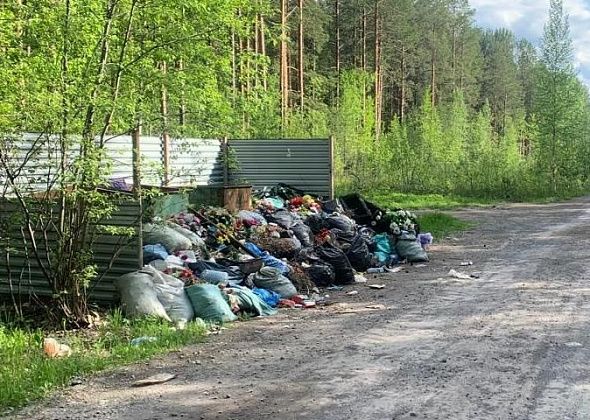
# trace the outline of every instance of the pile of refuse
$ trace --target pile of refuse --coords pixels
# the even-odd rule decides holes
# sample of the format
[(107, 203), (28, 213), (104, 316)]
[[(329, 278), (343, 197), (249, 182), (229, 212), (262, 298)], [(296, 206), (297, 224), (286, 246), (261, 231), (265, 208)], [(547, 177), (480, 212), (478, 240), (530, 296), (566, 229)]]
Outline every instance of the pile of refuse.
[(428, 261), (427, 249), (433, 238), (429, 233), (420, 233), (415, 214), (401, 209), (386, 211), (355, 194), (325, 201), (290, 186), (281, 185), (261, 191), (255, 197), (252, 210), (243, 210), (233, 214), (221, 208), (204, 207), (177, 214), (166, 220), (155, 220), (143, 226), (143, 246), (144, 269), (119, 277), (116, 285), (120, 293), (122, 306), (128, 316), (153, 315), (174, 322), (180, 326), (197, 317), (207, 321), (228, 322), (237, 320), (239, 315), (252, 316), (267, 316), (275, 314), (278, 307), (295, 308), (311, 308), (326, 302), (320, 293), (321, 288), (351, 284), (365, 281), (361, 273), (385, 273), (398, 264)]

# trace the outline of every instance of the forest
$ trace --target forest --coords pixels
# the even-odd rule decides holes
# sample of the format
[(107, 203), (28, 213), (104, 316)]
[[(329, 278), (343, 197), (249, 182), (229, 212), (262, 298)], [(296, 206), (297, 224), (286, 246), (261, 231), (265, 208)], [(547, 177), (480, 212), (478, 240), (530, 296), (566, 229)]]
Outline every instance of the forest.
[[(58, 134), (63, 148), (72, 134), (101, 141), (85, 144), (83, 152), (98, 159), (106, 135), (129, 133), (141, 122), (144, 132), (184, 137), (295, 138), (335, 136), (337, 181), (339, 191), (395, 190), (400, 192), (452, 194), (513, 200), (576, 195), (587, 191), (590, 160), (590, 105), (587, 88), (577, 76), (567, 16), (561, 0), (551, 0), (542, 40), (519, 39), (509, 29), (481, 29), (474, 23), (474, 11), (467, 0), (188, 0), (179, 5), (168, 0), (91, 0), (78, 3), (70, 0), (0, 1), (0, 132), (13, 135), (27, 131)], [(87, 163), (83, 170), (91, 172), (101, 165)]]

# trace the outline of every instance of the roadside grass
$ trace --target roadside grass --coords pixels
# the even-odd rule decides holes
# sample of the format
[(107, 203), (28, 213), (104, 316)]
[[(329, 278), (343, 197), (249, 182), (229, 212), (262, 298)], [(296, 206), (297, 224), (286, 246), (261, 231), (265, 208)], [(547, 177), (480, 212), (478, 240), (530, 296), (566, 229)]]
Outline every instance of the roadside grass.
[[(104, 322), (94, 329), (80, 331), (58, 332), (50, 334), (39, 329), (28, 330), (0, 324), (0, 416), (44, 396), (51, 390), (70, 384), (73, 378), (131, 363), (202, 341), (209, 328), (203, 321), (189, 322), (184, 330), (176, 330), (167, 322), (151, 318), (128, 320), (124, 318), (120, 311), (116, 310), (106, 318)], [(66, 358), (50, 359), (43, 354), (42, 348), (43, 338), (53, 337), (63, 344), (68, 344), (72, 349), (72, 355)], [(130, 344), (131, 339), (144, 336), (156, 337), (155, 341), (135, 346)]]
[(450, 195), (430, 194), (411, 194), (382, 191), (378, 191), (373, 193), (369, 194), (368, 199), (378, 205), (385, 208), (421, 209), (444, 210), (462, 207), (480, 207), (498, 204), (500, 200), (481, 198), (462, 197)]
[(445, 213), (436, 211), (438, 212), (427, 212), (418, 216), (418, 224), (419, 222), (421, 232), (430, 232), (436, 240), (441, 240), (451, 234), (472, 228), (475, 224), (471, 222), (465, 221)]

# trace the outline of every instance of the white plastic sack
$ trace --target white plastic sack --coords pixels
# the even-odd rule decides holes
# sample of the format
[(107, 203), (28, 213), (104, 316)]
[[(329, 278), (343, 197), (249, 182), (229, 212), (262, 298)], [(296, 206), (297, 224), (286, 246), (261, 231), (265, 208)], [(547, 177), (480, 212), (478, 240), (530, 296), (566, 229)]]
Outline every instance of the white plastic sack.
[[(191, 241), (192, 244), (199, 247), (205, 247), (205, 242), (201, 237), (195, 233), (175, 223), (170, 222), (166, 225), (169, 227), (178, 233), (179, 233)], [(190, 249), (189, 247), (184, 249)]]
[(132, 273), (126, 274), (117, 279), (115, 285), (119, 292), (121, 297), (122, 307), (126, 315), (130, 317), (150, 315), (159, 317), (169, 321), (171, 320), (159, 299), (155, 288), (151, 273), (139, 271)]
[(175, 251), (188, 250), (192, 248), (192, 243), (190, 239), (170, 227), (162, 225), (146, 224), (143, 227), (143, 241), (144, 245), (150, 245), (161, 244), (166, 248), (169, 253), (174, 253)]
[(171, 320), (177, 324), (183, 326), (194, 318), (194, 311), (186, 293), (184, 287), (177, 288), (167, 284), (156, 284), (155, 287), (158, 299), (162, 304)]
[(160, 284), (167, 285), (177, 288), (184, 288), (184, 282), (177, 278), (164, 273), (158, 270), (154, 267), (150, 265), (146, 265), (138, 272), (149, 274), (151, 277), (154, 285)]
[(159, 301), (163, 306), (170, 319), (175, 323), (183, 325), (194, 318), (194, 311), (184, 289), (184, 282), (179, 279), (161, 272), (149, 265), (139, 271), (150, 275)]

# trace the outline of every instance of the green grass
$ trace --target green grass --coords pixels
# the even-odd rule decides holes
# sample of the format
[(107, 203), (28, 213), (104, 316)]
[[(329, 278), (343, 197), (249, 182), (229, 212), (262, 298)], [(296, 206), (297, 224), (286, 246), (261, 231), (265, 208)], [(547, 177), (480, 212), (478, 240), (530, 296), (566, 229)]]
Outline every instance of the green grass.
[[(117, 311), (107, 317), (106, 321), (94, 330), (49, 334), (40, 330), (26, 330), (8, 327), (0, 323), (0, 414), (25, 405), (31, 401), (42, 397), (55, 388), (68, 385), (72, 378), (134, 362), (190, 344), (201, 341), (206, 334), (208, 327), (204, 322), (190, 322), (184, 330), (175, 330), (170, 324), (160, 320), (148, 319), (127, 320)], [(48, 359), (42, 352), (42, 342), (45, 337), (54, 337), (61, 343), (67, 344), (74, 350), (71, 357), (57, 359)], [(155, 342), (134, 346), (130, 344), (131, 339), (143, 336), (152, 336), (158, 338)]]
[(420, 226), (420, 229), (422, 233), (431, 232), (435, 240), (440, 240), (450, 235), (451, 234), (469, 229), (474, 226), (474, 223), (465, 221), (445, 213), (439, 212), (428, 212), (418, 216), (418, 222)]
[(422, 195), (391, 192), (376, 192), (369, 195), (367, 199), (382, 207), (387, 208), (420, 209), (426, 209), (441, 210), (452, 209), (462, 207), (478, 207), (498, 204), (499, 200), (479, 198), (473, 198), (435, 194), (426, 194)]

